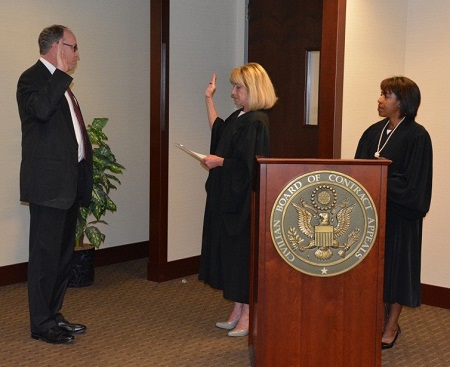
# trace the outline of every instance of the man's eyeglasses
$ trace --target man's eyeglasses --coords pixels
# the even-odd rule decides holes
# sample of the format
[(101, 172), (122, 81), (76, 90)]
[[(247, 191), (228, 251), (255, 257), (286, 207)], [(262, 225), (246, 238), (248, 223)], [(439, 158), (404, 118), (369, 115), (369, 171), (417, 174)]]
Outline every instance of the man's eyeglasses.
[(78, 47), (77, 44), (73, 45), (65, 43), (63, 43), (63, 45), (71, 47), (74, 53), (78, 51)]

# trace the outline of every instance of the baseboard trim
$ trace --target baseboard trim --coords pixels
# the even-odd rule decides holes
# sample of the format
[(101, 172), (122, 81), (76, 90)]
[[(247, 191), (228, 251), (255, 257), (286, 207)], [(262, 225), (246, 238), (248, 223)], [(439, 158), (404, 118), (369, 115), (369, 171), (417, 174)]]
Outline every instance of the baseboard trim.
[[(161, 282), (197, 274), (200, 262), (200, 256), (193, 257), (160, 264), (148, 262), (148, 279), (151, 281)], [(135, 260), (148, 257), (148, 241), (96, 250), (95, 265), (97, 267)], [(450, 309), (450, 288), (446, 288), (427, 284), (422, 284), (422, 303), (431, 306)], [(3, 286), (27, 281), (27, 271), (28, 263), (17, 264), (0, 267), (0, 286)]]
[(27, 282), (27, 276), (28, 262), (11, 265), (0, 267), (0, 286), (3, 286), (18, 283)]
[[(135, 260), (148, 257), (148, 249), (149, 243), (146, 241), (137, 243), (102, 249), (97, 250), (95, 254), (95, 267), (97, 267)], [(28, 262), (16, 264), (0, 267), (0, 286), (3, 286), (18, 283), (27, 282), (27, 274)]]
[(144, 241), (146, 242), (141, 242), (127, 245), (123, 245), (109, 248), (101, 249), (97, 250), (95, 256), (95, 267), (105, 266), (139, 259), (143, 258), (148, 257), (148, 251), (149, 245), (148, 241)]
[(450, 289), (448, 288), (440, 287), (432, 285), (422, 284), (422, 303), (428, 305), (443, 308), (450, 309)]

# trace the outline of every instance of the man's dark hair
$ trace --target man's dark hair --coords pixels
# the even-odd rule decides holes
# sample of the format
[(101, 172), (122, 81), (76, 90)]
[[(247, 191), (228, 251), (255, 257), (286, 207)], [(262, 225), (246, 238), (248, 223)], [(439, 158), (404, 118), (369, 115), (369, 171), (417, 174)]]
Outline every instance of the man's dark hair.
[(52, 44), (59, 41), (62, 37), (63, 39), (64, 31), (68, 28), (61, 25), (53, 25), (43, 29), (39, 36), (38, 41), (39, 47), (39, 51), (41, 55), (45, 55), (50, 49)]

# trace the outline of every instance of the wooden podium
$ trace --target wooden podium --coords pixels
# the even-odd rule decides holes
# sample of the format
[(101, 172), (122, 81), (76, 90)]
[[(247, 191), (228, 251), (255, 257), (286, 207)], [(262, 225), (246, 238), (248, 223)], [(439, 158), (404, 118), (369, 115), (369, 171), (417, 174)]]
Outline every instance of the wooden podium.
[[(315, 367), (329, 366), (338, 367), (360, 367), (381, 366), (381, 341), (383, 318), (383, 279), (386, 197), (388, 160), (285, 159), (275, 159), (257, 158), (257, 167), (252, 204), (252, 244), (250, 285), (250, 318), (249, 349), (252, 366), (263, 367), (281, 366), (286, 367), (302, 366)], [(331, 172), (348, 177), (360, 183), (372, 199), (377, 215), (377, 232), (370, 249), (363, 259), (354, 267), (332, 276), (315, 276), (304, 272), (292, 266), (281, 256), (273, 241), (271, 217), (274, 212), (274, 206), (286, 186), (298, 177), (303, 177), (312, 172)]]

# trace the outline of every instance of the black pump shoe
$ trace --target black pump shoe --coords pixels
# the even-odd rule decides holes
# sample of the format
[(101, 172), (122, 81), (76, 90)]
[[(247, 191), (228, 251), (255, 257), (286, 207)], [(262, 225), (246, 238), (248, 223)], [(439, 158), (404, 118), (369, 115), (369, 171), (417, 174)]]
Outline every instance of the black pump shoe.
[(395, 336), (392, 342), (388, 343), (381, 342), (383, 343), (381, 345), (382, 349), (391, 349), (394, 345), (397, 339), (401, 332), (400, 326), (398, 325), (397, 331)]

